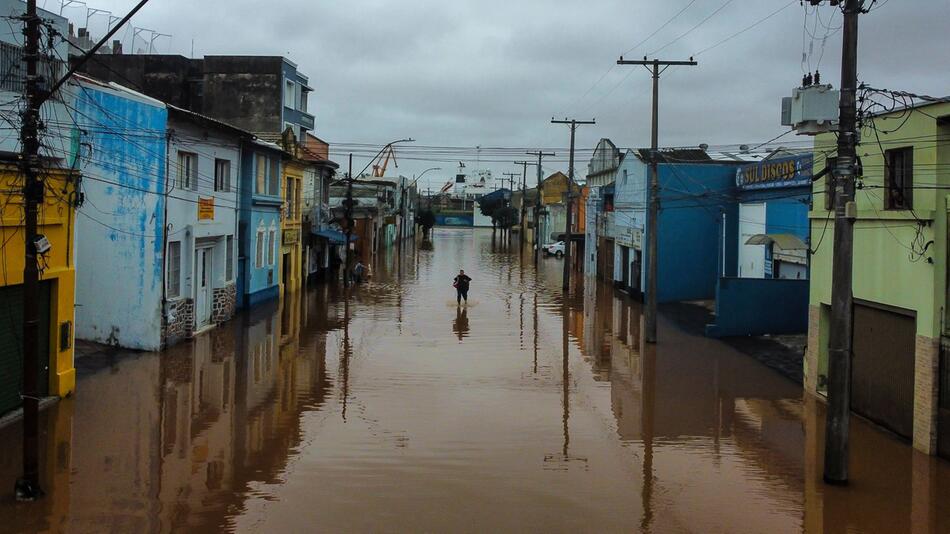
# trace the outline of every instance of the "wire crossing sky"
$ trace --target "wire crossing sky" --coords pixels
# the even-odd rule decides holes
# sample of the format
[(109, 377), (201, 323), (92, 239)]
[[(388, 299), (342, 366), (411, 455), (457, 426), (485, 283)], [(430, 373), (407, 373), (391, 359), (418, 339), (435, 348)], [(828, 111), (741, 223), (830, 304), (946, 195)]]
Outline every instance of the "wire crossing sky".
[[(823, 83), (839, 84), (841, 15), (830, 7), (802, 7), (798, 1), (704, 0), (597, 0), (593, 2), (472, 0), (391, 2), (360, 0), (346, 2), (282, 0), (266, 10), (251, 0), (154, 0), (131, 22), (135, 26), (173, 35), (154, 42), (158, 52), (194, 55), (235, 54), (286, 55), (311, 81), (310, 111), (316, 115), (316, 134), (331, 142), (372, 145), (365, 150), (353, 150), (358, 166), (366, 163), (373, 149), (393, 139), (412, 137), (422, 146), (558, 148), (568, 146), (567, 133), (549, 124), (552, 117), (597, 118), (597, 125), (578, 133), (577, 147), (591, 150), (602, 136), (611, 138), (619, 147), (649, 145), (650, 80), (613, 67), (621, 53), (633, 58), (658, 49), (664, 59), (684, 59), (696, 54), (700, 66), (685, 72), (668, 72), (661, 83), (660, 146), (757, 145), (781, 135), (780, 99), (800, 84), (803, 70), (821, 68)], [(899, 2), (878, 2), (861, 21), (860, 79), (868, 85), (937, 96), (950, 95), (950, 88), (944, 56), (946, 23), (950, 18), (950, 1), (906, 0)], [(512, 151), (501, 157), (467, 149), (466, 168), (488, 167), (496, 177), (519, 170), (513, 162), (525, 157)], [(398, 172), (409, 176), (431, 166), (432, 161), (412, 158), (410, 145), (397, 149)], [(447, 153), (441, 171), (429, 172), (421, 183), (438, 187), (454, 174), (458, 163)], [(131, 0), (87, 0), (87, 6), (122, 14), (134, 4)], [(86, 22), (85, 6), (69, 6), (62, 12), (81, 27)], [(107, 16), (92, 16), (89, 23), (93, 36), (104, 34)], [(778, 140), (783, 146), (806, 147), (808, 139), (787, 135)], [(560, 158), (548, 162), (545, 171), (568, 170)], [(581, 177), (586, 171), (585, 152), (578, 152), (577, 170)], [(48, 0), (46, 8), (58, 13), (59, 0)], [(149, 46), (139, 38), (135, 50)], [(337, 146), (333, 157), (343, 160)]]

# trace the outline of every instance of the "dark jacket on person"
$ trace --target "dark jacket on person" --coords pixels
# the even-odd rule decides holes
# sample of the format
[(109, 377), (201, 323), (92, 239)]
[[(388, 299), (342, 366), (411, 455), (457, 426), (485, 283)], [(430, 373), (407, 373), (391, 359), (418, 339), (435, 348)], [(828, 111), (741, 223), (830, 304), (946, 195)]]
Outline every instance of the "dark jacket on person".
[(466, 291), (469, 289), (469, 285), (472, 279), (466, 275), (457, 275), (454, 280), (456, 288), (460, 291)]

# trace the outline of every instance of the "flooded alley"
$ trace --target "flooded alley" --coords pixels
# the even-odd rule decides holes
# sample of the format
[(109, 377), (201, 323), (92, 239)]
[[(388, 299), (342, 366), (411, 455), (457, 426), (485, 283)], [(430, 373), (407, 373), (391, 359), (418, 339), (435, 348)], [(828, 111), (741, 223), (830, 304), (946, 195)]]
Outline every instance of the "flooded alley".
[[(536, 271), (530, 251), (493, 241), (490, 230), (435, 229), (432, 243), (402, 245), (378, 258), (370, 279), (345, 298), (342, 287), (316, 284), (277, 305), (257, 309), (164, 353), (101, 353), (77, 359), (77, 394), (46, 409), (41, 417), (44, 500), (15, 504), (11, 490), (19, 469), (19, 453), (0, 457), (0, 532), (160, 532), (183, 531), (298, 532), (515, 531), (556, 532), (950, 532), (950, 463), (912, 452), (911, 446), (859, 419), (852, 420), (852, 485), (842, 488), (822, 484), (823, 405), (804, 395), (800, 385), (723, 343), (697, 335), (667, 314), (660, 317), (658, 346), (640, 343), (640, 304), (608, 286), (578, 276), (568, 299), (560, 288), (562, 260), (542, 259)], [(451, 281), (461, 267), (473, 278), (468, 307), (457, 307)], [(0, 429), (0, 451), (20, 451), (20, 425), (15, 423)]]

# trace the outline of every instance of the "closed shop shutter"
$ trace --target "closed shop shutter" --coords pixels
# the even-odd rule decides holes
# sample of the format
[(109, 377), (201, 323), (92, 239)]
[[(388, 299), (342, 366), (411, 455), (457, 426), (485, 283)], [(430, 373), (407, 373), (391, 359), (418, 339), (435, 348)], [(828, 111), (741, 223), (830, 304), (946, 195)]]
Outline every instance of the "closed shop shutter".
[(852, 370), (852, 383), (851, 400), (854, 411), (908, 439), (912, 439), (913, 431), (915, 346), (916, 329), (914, 317), (863, 305), (854, 304), (854, 356)]
[[(23, 314), (22, 306), (23, 290), (21, 285), (0, 288), (0, 415), (19, 407), (21, 403), (20, 395), (22, 388), (23, 373), (22, 342)], [(48, 391), (50, 296), (51, 283), (40, 283), (39, 370), (40, 395), (46, 395)]]

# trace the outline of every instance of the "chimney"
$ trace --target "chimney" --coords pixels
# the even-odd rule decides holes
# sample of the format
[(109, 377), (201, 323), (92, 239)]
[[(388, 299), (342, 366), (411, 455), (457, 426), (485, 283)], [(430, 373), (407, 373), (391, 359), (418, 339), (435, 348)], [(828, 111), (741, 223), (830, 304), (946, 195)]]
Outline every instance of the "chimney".
[(85, 37), (88, 37), (88, 29), (84, 27), (80, 27), (79, 29), (78, 27), (78, 37), (81, 39)]
[(113, 40), (112, 49), (113, 54), (116, 55), (122, 55), (123, 53), (123, 49), (122, 42), (119, 40)]
[(69, 36), (74, 36), (74, 25), (73, 23), (69, 23), (68, 26)]

